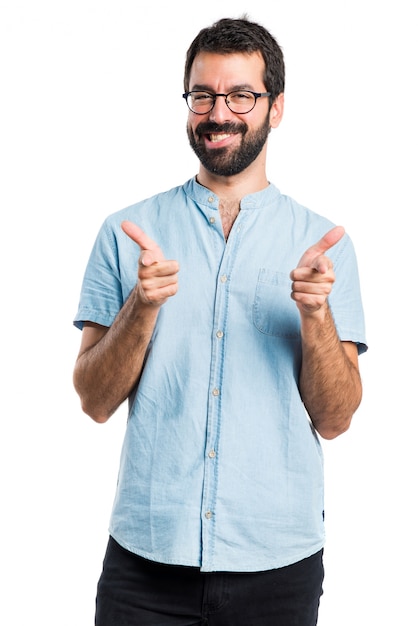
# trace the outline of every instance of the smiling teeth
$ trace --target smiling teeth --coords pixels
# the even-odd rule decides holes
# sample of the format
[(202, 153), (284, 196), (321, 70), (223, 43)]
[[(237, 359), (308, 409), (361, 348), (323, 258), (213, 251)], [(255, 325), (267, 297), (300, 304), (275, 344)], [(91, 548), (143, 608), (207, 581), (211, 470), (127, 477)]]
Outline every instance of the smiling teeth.
[(229, 134), (211, 134), (209, 137), (212, 142), (217, 142), (221, 141), (226, 138), (230, 136)]

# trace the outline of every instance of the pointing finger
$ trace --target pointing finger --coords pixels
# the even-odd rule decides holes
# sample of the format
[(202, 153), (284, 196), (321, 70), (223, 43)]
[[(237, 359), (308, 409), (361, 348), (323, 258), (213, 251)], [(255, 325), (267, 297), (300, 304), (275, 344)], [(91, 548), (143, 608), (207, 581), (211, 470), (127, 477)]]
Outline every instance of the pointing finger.
[(141, 249), (141, 263), (147, 267), (155, 262), (164, 260), (165, 258), (158, 244), (154, 241), (142, 230), (138, 226), (132, 222), (126, 220), (121, 223), (121, 227), (125, 234), (131, 238)]
[(315, 260), (341, 240), (345, 233), (343, 226), (336, 226), (329, 231), (315, 244), (306, 250), (299, 262), (298, 267), (311, 267), (316, 269)]

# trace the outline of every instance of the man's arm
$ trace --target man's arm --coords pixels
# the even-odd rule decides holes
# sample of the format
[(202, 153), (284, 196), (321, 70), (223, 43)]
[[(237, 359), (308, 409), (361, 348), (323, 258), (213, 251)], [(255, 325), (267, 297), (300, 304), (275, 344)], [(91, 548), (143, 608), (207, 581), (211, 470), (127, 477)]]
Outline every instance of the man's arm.
[(138, 266), (138, 281), (110, 329), (87, 321), (84, 325), (80, 351), (75, 365), (73, 379), (75, 388), (80, 397), (83, 410), (97, 422), (105, 422), (128, 396), (137, 383), (141, 373), (145, 356), (157, 319), (159, 310), (166, 300), (177, 292), (177, 281), (178, 263), (174, 261), (166, 261), (160, 249), (147, 235), (131, 222), (123, 222), (122, 227), (125, 233), (139, 245), (141, 250)]
[(353, 342), (341, 342), (338, 337), (332, 315), (328, 305), (328, 297), (335, 279), (332, 262), (323, 254), (343, 237), (345, 231), (340, 227), (336, 227), (330, 231), (316, 244), (307, 250), (301, 259), (298, 266), (291, 274), (293, 282), (292, 298), (296, 301), (301, 317), (302, 361), (299, 383), (301, 396), (313, 424), (320, 435), (327, 439), (332, 439), (348, 429), (353, 415), (360, 403), (362, 395), (362, 386), (359, 372), (357, 348)]
[(299, 382), (301, 396), (313, 424), (320, 435), (326, 439), (332, 439), (344, 432), (349, 428), (352, 416), (360, 404), (362, 393), (362, 388), (358, 365), (357, 345), (351, 342), (341, 342), (337, 336), (330, 310), (327, 307), (324, 318), (321, 322), (315, 320), (305, 321), (302, 325), (302, 364)]

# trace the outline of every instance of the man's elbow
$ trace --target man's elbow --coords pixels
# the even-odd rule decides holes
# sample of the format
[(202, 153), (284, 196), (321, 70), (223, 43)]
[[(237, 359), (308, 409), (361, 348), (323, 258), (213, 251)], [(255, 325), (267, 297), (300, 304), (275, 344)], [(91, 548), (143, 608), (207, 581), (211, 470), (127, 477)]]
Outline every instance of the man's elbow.
[(73, 377), (73, 383), (75, 390), (79, 397), (82, 411), (97, 423), (105, 423), (110, 418), (114, 411), (109, 411), (98, 401), (97, 397), (93, 396), (85, 390), (84, 386), (81, 383), (76, 369)]
[(94, 421), (98, 423), (105, 423), (110, 418), (114, 411), (108, 411), (96, 401), (98, 400), (91, 398), (77, 390), (77, 387), (76, 390), (79, 396), (82, 411), (87, 415)]
[(335, 424), (331, 425), (323, 425), (316, 427), (317, 431), (322, 438), (326, 440), (331, 440), (336, 438), (344, 433), (349, 429), (351, 422), (351, 417), (342, 423)]
[(81, 402), (81, 407), (83, 412), (91, 418), (94, 422), (101, 424), (107, 422), (111, 416), (113, 412), (107, 412), (103, 410), (98, 410), (96, 406), (92, 407), (87, 403)]
[(316, 420), (312, 420), (317, 431), (322, 438), (328, 440), (334, 439), (346, 432), (347, 432), (350, 427), (354, 414), (360, 403), (361, 395), (358, 400), (350, 410), (347, 410), (347, 407), (340, 407), (340, 410), (336, 410), (327, 417), (323, 415)]

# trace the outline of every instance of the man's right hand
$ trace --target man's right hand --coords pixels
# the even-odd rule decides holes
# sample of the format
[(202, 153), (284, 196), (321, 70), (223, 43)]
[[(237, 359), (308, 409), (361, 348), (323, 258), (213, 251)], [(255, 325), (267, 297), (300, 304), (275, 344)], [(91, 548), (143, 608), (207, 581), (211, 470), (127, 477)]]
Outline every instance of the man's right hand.
[(162, 251), (158, 245), (140, 229), (137, 225), (132, 222), (126, 220), (121, 223), (122, 230), (138, 245), (141, 250), (138, 263), (138, 293), (141, 301), (145, 304), (156, 306), (161, 306), (170, 297), (176, 294), (178, 289), (178, 277), (179, 265), (177, 261), (173, 260), (166, 260)]

